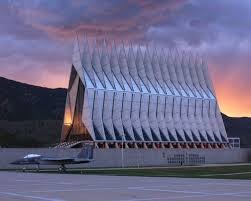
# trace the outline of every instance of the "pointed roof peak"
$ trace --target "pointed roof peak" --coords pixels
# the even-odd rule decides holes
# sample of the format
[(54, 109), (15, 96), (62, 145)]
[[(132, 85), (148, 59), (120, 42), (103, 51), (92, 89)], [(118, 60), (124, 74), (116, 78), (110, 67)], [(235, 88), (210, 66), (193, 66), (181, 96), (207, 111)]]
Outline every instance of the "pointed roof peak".
[(150, 53), (148, 43), (146, 46), (145, 53), (145, 57), (146, 55), (148, 59), (150, 57)]
[(159, 63), (162, 64), (166, 62), (166, 56), (165, 52), (163, 48), (161, 48), (159, 56)]
[(102, 49), (105, 48), (107, 48), (107, 42), (105, 38), (104, 38), (102, 42)]
[(126, 45), (126, 44), (124, 40), (121, 40), (121, 45), (124, 49)]
[(142, 62), (143, 58), (142, 51), (140, 46), (138, 44), (136, 56), (136, 61), (141, 60)]
[(141, 47), (142, 46), (138, 45), (137, 50), (137, 54), (141, 53)]
[(117, 50), (117, 46), (115, 40), (113, 40), (111, 44), (111, 56), (116, 56), (116, 58), (118, 54)]
[(129, 52), (132, 52), (133, 54), (134, 49), (133, 51), (133, 46), (131, 42), (129, 44)]
[(101, 56), (106, 55), (107, 55), (107, 44), (105, 39), (103, 39), (101, 47)]
[(83, 50), (83, 54), (84, 54), (88, 53), (89, 55), (89, 48), (90, 50), (89, 43), (88, 39), (84, 39), (83, 43), (84, 43), (83, 47), (84, 45)]
[(129, 45), (128, 56), (130, 58), (134, 58), (135, 57), (134, 50), (132, 46), (132, 44)]
[(202, 57), (201, 56), (201, 61), (202, 65), (207, 65), (207, 64), (206, 60)]
[(120, 46), (119, 55), (120, 56), (126, 57), (124, 56), (126, 56), (125, 47), (124, 49), (124, 45), (123, 43), (121, 48)]
[(191, 65), (193, 57), (191, 56), (193, 56), (190, 50), (187, 55), (188, 60), (188, 64)]
[(98, 39), (94, 38), (93, 43), (93, 47), (96, 48), (97, 46), (97, 40)]
[(100, 57), (99, 47), (98, 47), (96, 39), (93, 41), (92, 48), (92, 56), (95, 57)]
[(156, 46), (153, 46), (153, 58), (156, 57), (158, 57), (158, 54)]
[(78, 37), (75, 37), (74, 40), (74, 49), (79, 48), (77, 49), (81, 48), (79, 46), (79, 42)]
[(197, 66), (200, 65), (200, 61), (199, 56), (197, 53), (195, 56), (195, 63)]
[(116, 41), (113, 39), (111, 43), (112, 49), (116, 48), (117, 46)]

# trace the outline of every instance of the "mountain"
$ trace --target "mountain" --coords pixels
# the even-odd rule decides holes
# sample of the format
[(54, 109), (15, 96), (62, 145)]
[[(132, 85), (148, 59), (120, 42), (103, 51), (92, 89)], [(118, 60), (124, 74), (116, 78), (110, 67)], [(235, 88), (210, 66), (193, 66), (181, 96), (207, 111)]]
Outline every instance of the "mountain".
[(228, 136), (229, 137), (240, 137), (241, 141), (241, 147), (251, 147), (251, 118), (243, 117), (238, 118), (236, 117), (229, 117), (224, 114), (222, 114), (223, 119)]
[[(10, 80), (0, 77), (0, 146), (7, 146), (11, 147), (20, 146), (32, 147), (41, 146), (49, 146), (59, 142), (60, 135), (64, 111), (65, 102), (67, 91), (66, 89), (52, 89), (35, 86), (22, 83)], [(236, 118), (225, 116), (227, 115), (222, 114), (226, 129), (229, 137), (241, 137), (241, 145), (244, 147), (251, 147), (251, 118)]]
[(35, 86), (30, 85), (10, 80), (0, 77), (0, 147), (39, 147), (50, 146), (59, 142), (63, 119), (65, 102), (67, 91), (66, 89), (52, 89)]
[(66, 93), (66, 89), (51, 89), (40, 87), (30, 85), (10, 80), (0, 77), (0, 120), (18, 121), (31, 120), (61, 120), (63, 117), (65, 101)]

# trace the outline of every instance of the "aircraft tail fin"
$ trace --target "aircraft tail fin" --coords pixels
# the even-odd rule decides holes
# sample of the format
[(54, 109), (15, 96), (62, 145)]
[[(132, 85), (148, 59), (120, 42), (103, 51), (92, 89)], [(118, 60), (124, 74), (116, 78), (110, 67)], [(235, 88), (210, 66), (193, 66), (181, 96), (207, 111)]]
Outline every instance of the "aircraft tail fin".
[(77, 158), (92, 159), (93, 159), (94, 145), (90, 144), (85, 144), (80, 152), (77, 156)]

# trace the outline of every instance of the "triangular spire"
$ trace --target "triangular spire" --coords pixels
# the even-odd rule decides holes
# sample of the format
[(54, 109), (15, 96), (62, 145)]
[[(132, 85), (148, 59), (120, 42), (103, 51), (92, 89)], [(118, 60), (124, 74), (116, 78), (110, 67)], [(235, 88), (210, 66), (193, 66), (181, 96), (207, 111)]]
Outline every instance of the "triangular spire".
[(154, 68), (153, 72), (155, 76), (156, 80), (157, 86), (159, 93), (164, 93), (164, 94), (166, 93), (166, 89), (164, 83), (163, 76), (160, 68), (158, 56), (157, 52), (156, 47), (154, 47), (152, 60), (152, 65)]
[(84, 38), (84, 46), (82, 56), (82, 65), (84, 69), (87, 73), (90, 78), (91, 81), (94, 86), (96, 86), (95, 80), (94, 78), (93, 69), (91, 63), (91, 59), (89, 49), (89, 45), (88, 40), (85, 40)]
[(128, 85), (130, 88), (130, 90), (133, 90), (132, 85), (132, 84), (129, 72), (127, 61), (124, 45), (124, 43), (122, 43), (122, 47), (120, 48), (119, 57), (119, 64), (120, 70), (122, 74), (124, 79), (125, 79), (126, 83), (124, 83), (124, 86)]
[(110, 63), (108, 55), (106, 42), (104, 39), (101, 51), (101, 58), (100, 60), (101, 66), (104, 72), (113, 88), (115, 87), (114, 84), (113, 75), (110, 65)]
[(153, 71), (152, 66), (150, 54), (148, 46), (147, 45), (144, 57), (144, 64), (147, 77), (150, 82), (149, 83), (150, 90), (152, 93), (156, 93), (158, 92), (156, 84), (156, 82)]
[(143, 87), (147, 89), (147, 91), (150, 91), (148, 82), (147, 77), (145, 70), (143, 59), (142, 52), (140, 46), (138, 46), (137, 51), (136, 59), (135, 61), (138, 72), (140, 78), (143, 83), (141, 85), (142, 91), (143, 89)]
[(91, 60), (93, 68), (97, 75), (99, 80), (105, 89), (105, 83), (103, 73), (100, 62), (99, 48), (98, 50), (96, 39), (94, 42), (92, 56), (92, 62)]
[(133, 88), (138, 88), (135, 90), (141, 90), (141, 86), (140, 84), (139, 77), (135, 61), (134, 51), (132, 47), (132, 44), (130, 44), (128, 52), (128, 55), (127, 60), (129, 72), (132, 78), (132, 81), (137, 85)]
[(116, 79), (120, 85), (121, 88), (124, 89), (124, 87), (122, 79), (121, 72), (119, 66), (118, 57), (117, 48), (114, 40), (112, 43), (112, 45), (110, 57), (110, 63), (111, 69)]

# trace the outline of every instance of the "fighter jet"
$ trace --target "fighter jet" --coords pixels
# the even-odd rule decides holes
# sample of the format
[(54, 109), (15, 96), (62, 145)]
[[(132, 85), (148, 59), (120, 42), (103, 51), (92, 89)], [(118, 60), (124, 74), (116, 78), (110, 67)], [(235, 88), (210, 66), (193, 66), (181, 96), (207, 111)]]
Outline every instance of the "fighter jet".
[[(78, 157), (47, 157), (36, 154), (29, 154), (22, 158), (12, 162), (9, 164), (16, 165), (20, 165), (24, 166), (29, 165), (37, 165), (37, 171), (41, 170), (40, 169), (40, 165), (59, 165), (59, 171), (61, 171), (65, 172), (67, 170), (66, 169), (65, 165), (70, 164), (75, 164), (88, 163), (92, 161), (93, 161), (93, 145), (85, 145), (77, 156)], [(23, 171), (25, 171), (25, 168), (23, 168)]]

